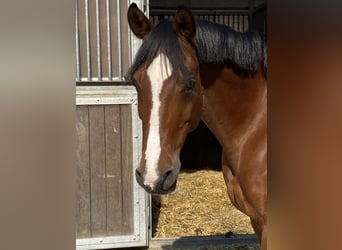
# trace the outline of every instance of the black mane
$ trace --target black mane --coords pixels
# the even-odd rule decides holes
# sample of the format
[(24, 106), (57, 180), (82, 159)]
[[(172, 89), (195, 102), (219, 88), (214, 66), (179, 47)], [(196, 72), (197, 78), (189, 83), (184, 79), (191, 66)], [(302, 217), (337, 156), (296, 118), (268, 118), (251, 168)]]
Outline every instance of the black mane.
[(267, 56), (266, 45), (262, 40), (258, 33), (248, 31), (243, 33), (235, 31), (231, 28), (225, 25), (212, 23), (212, 22), (201, 20), (197, 20), (196, 33), (195, 40), (197, 47), (200, 63), (230, 64), (246, 71), (256, 71), (261, 62), (265, 72), (267, 68)]
[[(196, 20), (196, 27), (195, 43), (197, 47), (197, 52), (201, 63), (229, 64), (247, 72), (254, 72), (262, 62), (265, 74), (267, 67), (267, 63), (266, 46), (258, 34), (254, 32), (247, 32), (243, 33), (235, 31), (228, 26), (217, 24), (202, 20)], [(135, 57), (134, 62), (130, 68), (127, 76), (130, 80), (133, 73), (145, 63), (150, 64), (159, 50), (167, 56), (174, 70), (181, 70), (186, 80), (192, 78), (184, 64), (184, 55), (171, 21), (167, 20), (162, 20), (157, 25), (145, 39)]]

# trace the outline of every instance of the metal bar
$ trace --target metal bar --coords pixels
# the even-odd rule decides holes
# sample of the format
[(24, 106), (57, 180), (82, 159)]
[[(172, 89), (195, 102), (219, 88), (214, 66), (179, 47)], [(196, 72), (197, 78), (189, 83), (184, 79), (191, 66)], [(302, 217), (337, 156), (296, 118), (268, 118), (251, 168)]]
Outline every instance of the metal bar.
[(80, 81), (80, 58), (79, 41), (79, 35), (78, 18), (78, 0), (76, 0), (76, 81)]
[[(248, 14), (248, 10), (244, 9), (229, 9), (223, 10), (223, 9), (203, 10), (193, 9), (191, 10), (194, 16), (203, 15), (214, 15), (215, 11), (216, 13), (216, 15), (233, 15)], [(166, 16), (170, 14), (170, 13), (174, 13), (177, 9), (162, 10), (158, 9), (152, 9), (150, 15), (151, 16)]]
[(96, 0), (96, 24), (97, 34), (96, 32), (97, 40), (97, 61), (98, 75), (98, 79), (101, 80), (102, 80), (101, 63), (101, 53), (100, 30), (100, 22), (99, 5), (99, 0)]
[(89, 1), (87, 0), (85, 0), (85, 10), (86, 28), (86, 42), (87, 60), (87, 77), (89, 81), (91, 78), (91, 70), (90, 47), (90, 40), (89, 23)]
[(248, 22), (248, 16), (246, 15), (244, 15), (244, 32), (248, 31), (247, 30)]
[(79, 80), (83, 82), (95, 82), (110, 81), (118, 81), (123, 80), (118, 77), (111, 77), (111, 78), (104, 76), (103, 75), (101, 79), (98, 79), (98, 77), (92, 77), (90, 80), (86, 77), (80, 77), (80, 79)]
[[(131, 35), (129, 24), (128, 27), (128, 33), (127, 31), (128, 37), (128, 61), (129, 65), (131, 65), (133, 61), (132, 56), (132, 41), (133, 43), (132, 38), (132, 33)], [(127, 6), (128, 4), (127, 8), (131, 3), (131, 1), (127, 1)]]
[(146, 16), (149, 17), (150, 16), (149, 9), (150, 3), (149, 5), (149, 0), (144, 1), (146, 2), (146, 6), (145, 4), (146, 10), (145, 9), (146, 12)]
[(121, 9), (120, 0), (117, 0), (117, 25), (118, 29), (117, 33), (118, 45), (118, 75), (121, 80), (122, 77), (122, 50), (121, 33)]
[(106, 4), (107, 24), (107, 42), (108, 58), (107, 56), (108, 62), (108, 76), (109, 80), (112, 80), (112, 70), (111, 53), (111, 33), (110, 16), (110, 4), (109, 0), (106, 0)]

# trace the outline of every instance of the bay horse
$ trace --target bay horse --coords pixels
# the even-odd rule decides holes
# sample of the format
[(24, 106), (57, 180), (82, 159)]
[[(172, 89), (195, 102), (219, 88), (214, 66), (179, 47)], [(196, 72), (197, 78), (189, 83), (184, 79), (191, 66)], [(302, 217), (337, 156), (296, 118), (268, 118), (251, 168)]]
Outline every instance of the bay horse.
[(237, 208), (250, 217), (252, 226), (259, 239), (262, 250), (267, 249), (267, 129), (267, 113), (266, 46), (258, 34), (253, 32), (240, 33), (227, 26), (194, 19), (193, 15), (187, 8), (180, 6), (172, 21), (162, 19), (155, 27), (134, 2), (128, 9), (128, 21), (133, 34), (144, 41), (143, 42), (127, 75), (136, 87), (138, 96), (138, 111), (142, 124), (143, 133), (142, 146), (142, 157), (136, 171), (136, 180), (147, 192), (158, 194), (174, 192), (181, 165), (179, 155), (188, 133), (196, 128), (201, 119), (215, 135), (222, 147), (222, 170), (230, 199)]

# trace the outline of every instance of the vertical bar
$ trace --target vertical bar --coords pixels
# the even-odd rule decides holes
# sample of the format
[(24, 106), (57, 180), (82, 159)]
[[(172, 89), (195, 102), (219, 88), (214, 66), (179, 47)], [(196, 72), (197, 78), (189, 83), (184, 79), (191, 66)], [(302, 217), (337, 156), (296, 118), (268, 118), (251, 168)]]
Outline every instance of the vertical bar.
[(245, 15), (244, 20), (245, 24), (244, 27), (244, 31), (247, 31), (248, 29), (248, 15)]
[(240, 32), (241, 32), (245, 31), (243, 29), (244, 25), (243, 20), (244, 22), (243, 18), (244, 20), (244, 16), (242, 15), (241, 14), (239, 19), (240, 25), (240, 30), (241, 28)]
[(87, 59), (87, 78), (90, 82), (91, 78), (91, 69), (90, 52), (90, 40), (89, 23), (89, 0), (85, 0), (85, 9), (86, 27), (86, 41)]
[(106, 4), (107, 28), (107, 39), (108, 61), (108, 80), (112, 80), (112, 71), (111, 54), (111, 34), (110, 17), (110, 4), (109, 0), (106, 0)]
[[(132, 63), (132, 45), (131, 47), (133, 40), (132, 42), (132, 38), (129, 25), (128, 26), (128, 42), (129, 40), (128, 45), (128, 55), (129, 60), (128, 62), (130, 66)], [(130, 1), (127, 1), (127, 5), (129, 6), (130, 5)]]
[(117, 14), (118, 34), (117, 39), (118, 37), (118, 74), (119, 80), (121, 80), (122, 74), (122, 52), (121, 35), (121, 9), (120, 0), (117, 0)]
[(89, 132), (90, 136), (89, 145), (90, 155), (89, 153), (90, 161), (90, 186), (91, 208), (90, 207), (91, 215), (91, 233), (93, 237), (105, 235), (106, 231), (106, 161), (104, 151), (105, 153), (105, 136), (104, 113), (104, 105), (96, 105), (92, 106), (89, 106)]
[(146, 2), (145, 9), (147, 18), (148, 16), (149, 18), (149, 8), (150, 4), (149, 6), (149, 0), (144, 1)]
[(120, 107), (121, 105), (105, 105), (105, 149), (106, 174), (107, 176), (106, 180), (107, 192), (106, 196), (107, 202), (107, 235), (122, 235), (122, 218), (123, 220), (122, 214), (123, 204), (122, 200), (123, 198), (122, 185), (123, 179), (121, 178), (122, 174), (122, 165), (121, 161), (122, 159), (121, 155), (123, 143), (122, 145), (121, 140), (121, 124)]
[(228, 26), (229, 26), (229, 17), (226, 13), (226, 15), (224, 15), (224, 24)]
[(90, 207), (91, 203), (90, 190), (90, 181), (89, 140), (89, 120), (88, 105), (78, 105), (76, 108), (76, 172), (76, 208), (76, 238), (84, 238), (91, 237), (91, 214)]
[(102, 80), (101, 63), (101, 51), (100, 34), (100, 22), (99, 5), (99, 0), (96, 0), (96, 18), (97, 40), (97, 58), (98, 76), (98, 80)]
[(78, 18), (78, 0), (76, 0), (76, 31), (76, 81), (80, 81), (80, 58), (79, 41), (79, 35)]

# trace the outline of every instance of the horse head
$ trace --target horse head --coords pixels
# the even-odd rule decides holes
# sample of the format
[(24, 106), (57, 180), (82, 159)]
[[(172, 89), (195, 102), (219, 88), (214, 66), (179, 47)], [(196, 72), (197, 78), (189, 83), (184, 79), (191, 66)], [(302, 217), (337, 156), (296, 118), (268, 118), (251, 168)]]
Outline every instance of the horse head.
[(180, 6), (172, 22), (165, 19), (154, 27), (145, 15), (135, 4), (131, 4), (128, 10), (128, 22), (133, 33), (143, 41), (128, 75), (136, 87), (138, 95), (138, 110), (143, 129), (142, 157), (136, 172), (136, 177), (139, 184), (151, 193), (165, 194), (174, 191), (181, 163), (179, 157), (181, 149), (185, 141), (187, 134), (196, 128), (200, 120), (202, 109), (202, 88), (199, 71), (199, 65), (196, 48), (193, 40), (195, 35), (195, 22), (190, 10)]

